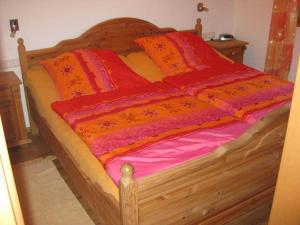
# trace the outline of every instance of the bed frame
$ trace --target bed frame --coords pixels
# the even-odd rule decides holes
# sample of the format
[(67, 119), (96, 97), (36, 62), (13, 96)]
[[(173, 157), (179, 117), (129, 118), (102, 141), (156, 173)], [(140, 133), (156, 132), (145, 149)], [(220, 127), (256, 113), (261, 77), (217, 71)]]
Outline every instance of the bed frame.
[[(76, 39), (65, 40), (51, 48), (30, 51), (26, 51), (23, 39), (18, 39), (18, 46), (21, 69), (25, 86), (28, 107), (30, 111), (31, 130), (35, 132), (35, 123), (40, 133), (53, 149), (68, 178), (79, 193), (88, 208), (89, 213), (96, 224), (103, 225), (189, 225), (197, 224), (208, 225), (226, 224), (231, 225), (243, 225), (258, 224), (267, 218), (272, 201), (286, 128), (288, 115), (288, 109), (281, 109), (260, 121), (239, 138), (218, 148), (215, 152), (206, 156), (186, 162), (177, 166), (138, 180), (133, 179), (134, 169), (129, 165), (122, 165), (122, 176), (119, 186), (119, 201), (102, 191), (100, 184), (92, 183), (88, 177), (78, 168), (77, 163), (65, 149), (64, 145), (57, 140), (56, 134), (52, 133), (48, 126), (48, 122), (40, 115), (27, 85), (27, 72), (30, 67), (43, 59), (53, 57), (63, 52), (75, 49), (91, 47), (114, 50), (122, 54), (141, 50), (132, 40), (138, 37), (175, 31), (171, 28), (160, 28), (146, 21), (132, 18), (118, 18), (101, 23), (93, 27)], [(201, 21), (197, 20), (195, 32), (201, 35)]]

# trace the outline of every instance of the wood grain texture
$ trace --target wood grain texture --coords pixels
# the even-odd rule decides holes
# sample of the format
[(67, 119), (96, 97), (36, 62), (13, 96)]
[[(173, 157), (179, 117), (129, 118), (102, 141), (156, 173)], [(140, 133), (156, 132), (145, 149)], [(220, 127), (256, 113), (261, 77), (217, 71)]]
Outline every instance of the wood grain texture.
[[(41, 134), (53, 149), (70, 179), (90, 209), (96, 224), (105, 225), (146, 225), (150, 224), (177, 225), (186, 225), (203, 224), (207, 225), (226, 224), (234, 225), (244, 221), (248, 224), (254, 223), (267, 214), (271, 200), (276, 179), (288, 115), (288, 109), (282, 109), (265, 118), (236, 140), (222, 146), (213, 153), (195, 160), (189, 161), (174, 167), (135, 181), (130, 173), (122, 176), (119, 190), (120, 198), (119, 202), (102, 191), (101, 184), (91, 183), (89, 178), (83, 173), (64, 145), (57, 140), (56, 134), (52, 133), (47, 124), (47, 120), (39, 115), (32, 97), (28, 91), (29, 106), (32, 117), (38, 125)], [(29, 68), (40, 60), (55, 56), (65, 51), (86, 47), (95, 47), (112, 49), (124, 54), (140, 49), (132, 40), (141, 36), (159, 34), (175, 30), (171, 28), (160, 28), (148, 22), (132, 18), (122, 18), (103, 22), (90, 29), (78, 38), (64, 41), (52, 48), (27, 51), (23, 44), (23, 40), (19, 40), (19, 52), (22, 71), (25, 80)], [(197, 29), (196, 33), (202, 31), (198, 21)], [(264, 212), (257, 214), (258, 210)]]
[(157, 224), (162, 220), (164, 225), (173, 224), (194, 224), (200, 221), (204, 222), (215, 215), (240, 203), (275, 185), (284, 135), (286, 127), (286, 117), (288, 112), (282, 111), (276, 116), (262, 121), (238, 139), (221, 147), (213, 153), (195, 160), (183, 164), (142, 179), (138, 181), (139, 191), (138, 195), (139, 199), (140, 219), (141, 224)]
[(124, 164), (121, 168), (121, 172), (122, 176), (120, 180), (120, 200), (121, 216), (122, 224), (125, 225), (137, 225), (139, 224), (138, 217), (138, 188), (137, 183), (134, 179), (133, 176), (134, 172), (134, 168), (129, 164)]
[(2, 72), (0, 75), (0, 113), (2, 117), (3, 124), (6, 140), (9, 147), (17, 146), (27, 144), (31, 142), (31, 141), (28, 137), (27, 131), (25, 125), (22, 106), (21, 103), (20, 89), (19, 86), (21, 82), (18, 78), (14, 72)]
[[(41, 60), (56, 56), (64, 52), (82, 48), (92, 48), (109, 49), (125, 54), (133, 51), (142, 50), (134, 41), (134, 39), (145, 36), (155, 35), (170, 32), (176, 30), (172, 28), (160, 28), (146, 21), (132, 18), (120, 18), (106, 21), (98, 24), (88, 30), (79, 37), (74, 39), (66, 40), (62, 41), (52, 48), (35, 50), (26, 52), (25, 57), (21, 54), (19, 54), (23, 56), (21, 60), (27, 60), (29, 66), (36, 63)], [(21, 38), (18, 43), (25, 43)], [(23, 51), (22, 47), (19, 50)], [(26, 64), (24, 69), (26, 70)]]
[(34, 135), (38, 134), (38, 130), (34, 120), (32, 118), (31, 114), (29, 101), (28, 96), (28, 94), (26, 90), (27, 84), (27, 78), (28, 64), (28, 60), (26, 48), (25, 48), (23, 39), (18, 39), (18, 51), (20, 63), (20, 66), (22, 75), (22, 79), (24, 83), (25, 96), (27, 108), (28, 110), (28, 114), (30, 125), (30, 130), (32, 135)]
[(235, 205), (235, 206), (221, 212), (201, 223), (198, 225), (251, 225), (255, 224), (258, 225), (268, 217), (270, 210), (271, 205), (274, 191), (274, 187), (265, 190)]

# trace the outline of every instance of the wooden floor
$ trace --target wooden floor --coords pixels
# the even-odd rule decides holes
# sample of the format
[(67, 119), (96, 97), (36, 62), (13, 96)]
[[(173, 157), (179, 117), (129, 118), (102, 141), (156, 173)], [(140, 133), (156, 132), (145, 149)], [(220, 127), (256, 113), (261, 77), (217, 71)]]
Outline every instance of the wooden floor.
[[(32, 143), (25, 146), (20, 147), (16, 147), (9, 149), (9, 153), (11, 162), (12, 164), (16, 164), (22, 162), (32, 160), (41, 157), (46, 157), (50, 155), (54, 155), (54, 154), (48, 145), (44, 142), (40, 136), (31, 136)], [(75, 191), (66, 178), (66, 177), (57, 160), (54, 160), (55, 164), (58, 169), (58, 170), (62, 176), (69, 185), (69, 186), (79, 201), (83, 206), (86, 210), (89, 215), (89, 209), (82, 203), (80, 195)], [(257, 225), (267, 225), (267, 222), (265, 222), (261, 224), (254, 224)]]
[(30, 138), (32, 141), (32, 143), (25, 145), (21, 147), (14, 147), (9, 149), (9, 152), (11, 163), (14, 164), (18, 163), (35, 159), (41, 157), (45, 157), (49, 155), (53, 155), (54, 154), (48, 145), (43, 141), (41, 137), (37, 135), (38, 136), (31, 136)]

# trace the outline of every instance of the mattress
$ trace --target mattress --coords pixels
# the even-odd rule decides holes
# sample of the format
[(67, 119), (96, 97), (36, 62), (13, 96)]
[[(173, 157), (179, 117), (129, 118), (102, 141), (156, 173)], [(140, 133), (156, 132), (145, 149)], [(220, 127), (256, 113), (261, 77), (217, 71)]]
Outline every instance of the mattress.
[(121, 59), (133, 70), (144, 78), (151, 82), (160, 81), (165, 77), (165, 74), (161, 71), (159, 67), (157, 67), (151, 59), (147, 56), (145, 52), (134, 52), (129, 54), (125, 57), (126, 56), (120, 56)]

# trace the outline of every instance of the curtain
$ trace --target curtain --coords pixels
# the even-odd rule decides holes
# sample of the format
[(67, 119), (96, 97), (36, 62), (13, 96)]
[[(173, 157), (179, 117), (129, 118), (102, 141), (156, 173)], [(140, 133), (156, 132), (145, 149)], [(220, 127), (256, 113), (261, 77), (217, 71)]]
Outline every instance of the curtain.
[(300, 4), (300, 0), (274, 0), (272, 16), (269, 36), (269, 40), (266, 59), (265, 68), (265, 72), (273, 74), (278, 76), (284, 79), (287, 79), (289, 74), (290, 66), (292, 59), (293, 48), (294, 44), (295, 34), (297, 23), (297, 16), (298, 12), (297, 8), (297, 4)]

